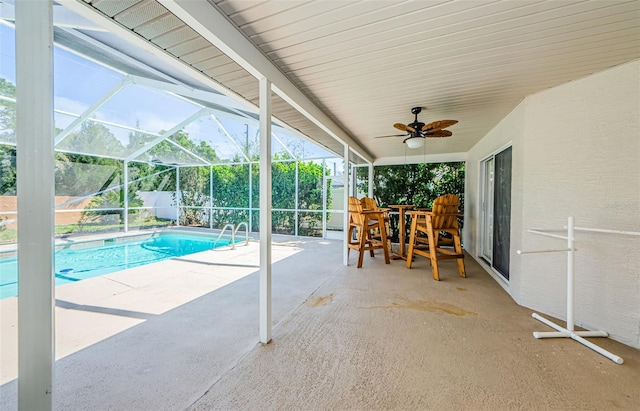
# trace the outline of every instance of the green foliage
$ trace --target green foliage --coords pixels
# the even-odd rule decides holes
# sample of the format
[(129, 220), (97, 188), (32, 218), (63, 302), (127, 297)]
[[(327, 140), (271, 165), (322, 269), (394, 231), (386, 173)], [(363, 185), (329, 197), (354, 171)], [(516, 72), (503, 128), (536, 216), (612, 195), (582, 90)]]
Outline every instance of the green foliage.
[[(212, 166), (213, 203), (212, 206), (218, 208), (249, 208), (249, 170), (250, 166), (247, 164), (236, 165)], [(248, 220), (248, 216), (246, 212), (241, 213), (236, 210), (215, 210), (212, 217), (213, 221), (213, 226), (220, 228), (228, 223), (235, 224)], [(253, 166), (254, 172), (257, 167)]]
[(181, 209), (180, 224), (186, 226), (209, 226), (208, 210), (201, 207), (208, 207), (210, 198), (209, 177), (210, 177), (209, 166), (205, 167), (192, 167), (180, 169), (180, 183)]
[[(0, 100), (0, 141), (9, 142), (15, 142), (16, 114), (16, 104), (10, 101)], [(0, 77), (0, 95), (12, 98), (16, 98), (16, 92), (15, 85)]]
[[(15, 195), (16, 191), (16, 174), (15, 147), (7, 145), (0, 145), (0, 195)], [(5, 100), (0, 100), (0, 142), (15, 142), (16, 112), (16, 104)], [(16, 93), (15, 85), (0, 77), (0, 95), (15, 99)]]
[[(199, 159), (178, 148), (167, 140), (158, 143), (133, 161), (128, 162), (128, 186), (126, 192), (122, 187), (124, 183), (124, 161), (115, 158), (123, 158), (143, 147), (157, 137), (138, 131), (130, 132), (126, 148), (106, 125), (87, 120), (57, 145), (55, 156), (55, 191), (58, 196), (82, 197), (94, 195), (82, 216), (79, 227), (81, 231), (92, 225), (123, 224), (124, 195), (128, 196), (129, 207), (134, 208), (144, 204), (136, 193), (140, 191), (171, 191), (176, 199), (177, 165), (199, 163)], [(208, 225), (210, 212), (214, 227), (220, 227), (227, 223), (237, 224), (248, 219), (249, 207), (258, 208), (260, 192), (258, 164), (242, 164), (246, 159), (238, 153), (232, 161), (240, 164), (200, 167), (179, 167), (180, 183), (181, 225)], [(288, 155), (275, 155), (272, 169), (273, 209), (296, 209), (296, 162)], [(298, 208), (305, 210), (322, 210), (322, 178), (330, 172), (321, 165), (310, 162), (298, 162)], [(15, 147), (0, 145), (0, 194), (15, 195), (16, 188)], [(207, 162), (219, 164), (223, 162), (212, 147), (205, 141), (192, 141), (184, 131), (180, 131), (168, 138)], [(15, 103), (0, 101), (0, 138), (10, 142), (15, 141)], [(317, 235), (322, 219), (321, 213), (300, 213), (298, 222), (300, 235)], [(274, 212), (273, 223), (274, 232), (293, 234), (295, 230), (295, 213), (290, 211)], [(259, 153), (256, 139), (247, 140), (243, 151), (253, 161), (257, 161)], [(0, 78), (0, 93), (5, 96), (15, 97), (15, 86)], [(256, 215), (254, 229), (258, 227), (257, 211)], [(130, 209), (130, 216), (139, 213)], [(98, 157), (106, 154), (113, 158)], [(249, 188), (250, 173), (252, 184)]]
[(101, 124), (86, 119), (81, 125), (79, 130), (72, 133), (59, 143), (55, 148), (77, 152), (98, 155), (107, 155), (111, 157), (125, 157), (126, 149), (123, 145), (111, 132), (108, 128)]
[[(329, 170), (318, 164), (311, 162), (299, 162), (299, 206), (301, 209), (314, 210), (322, 210), (323, 190), (323, 177), (329, 174)], [(331, 203), (331, 190), (327, 191), (327, 199), (328, 207)], [(327, 181), (327, 186), (331, 187), (331, 181)]]
[[(249, 207), (249, 169), (251, 169), (252, 195), (251, 204), (253, 208), (258, 208), (260, 199), (259, 175), (260, 171), (258, 164), (213, 166), (213, 206), (224, 208), (240, 208), (245, 209)], [(296, 161), (283, 161), (290, 160), (286, 155), (275, 156), (272, 165), (272, 206), (275, 210), (282, 209), (290, 210), (295, 209), (296, 187)], [(300, 209), (317, 210), (322, 210), (322, 183), (323, 175), (330, 172), (320, 164), (309, 162), (298, 162), (298, 196)], [(272, 215), (272, 228), (274, 233), (295, 234), (295, 213), (291, 211), (274, 211)], [(228, 223), (237, 224), (243, 221), (248, 221), (248, 213), (243, 210), (214, 210), (213, 215), (213, 226), (220, 228)], [(308, 235), (317, 234), (322, 221), (322, 213), (299, 213), (298, 231), (299, 235)], [(254, 212), (252, 230), (257, 231), (259, 227), (258, 213)]]
[[(460, 210), (464, 209), (464, 203), (465, 165), (462, 161), (453, 163), (412, 164), (408, 165), (384, 166), (374, 167), (374, 197), (381, 208), (394, 204), (412, 204), (419, 208), (431, 208), (435, 199), (441, 195), (451, 193), (459, 196), (461, 201)], [(367, 169), (361, 168), (358, 172), (359, 181), (366, 181)], [(393, 233), (397, 233), (398, 221), (396, 216), (390, 220)], [(359, 189), (366, 192), (366, 182), (359, 182)], [(394, 241), (398, 240), (394, 236)]]
[[(172, 135), (170, 139), (184, 148), (202, 158), (210, 163), (219, 163), (221, 161), (214, 149), (205, 141), (201, 141), (197, 143), (191, 140), (185, 132), (181, 130)], [(182, 153), (176, 153), (176, 147), (168, 143), (166, 144), (158, 144), (149, 151), (150, 155), (161, 159), (165, 157), (177, 159), (181, 159)], [(198, 160), (194, 157), (186, 155), (189, 157), (182, 160), (192, 163)]]
[[(108, 210), (115, 208), (124, 209), (124, 190), (118, 190), (116, 191), (110, 190), (93, 197), (87, 207), (88, 210), (81, 212), (82, 216), (78, 224), (79, 231), (83, 231), (83, 227), (89, 223), (113, 224), (119, 221), (120, 226), (124, 224), (124, 210)], [(143, 200), (134, 192), (128, 191), (128, 207), (143, 207)], [(139, 214), (139, 210), (129, 210), (129, 215), (130, 223), (134, 223)]]
[[(447, 193), (458, 194), (463, 205), (464, 187), (464, 162), (454, 163), (417, 164), (390, 166), (379, 166), (374, 169), (374, 197), (380, 206), (386, 206), (390, 204), (412, 204), (420, 208), (430, 208), (437, 197)], [(366, 191), (365, 182), (360, 189)], [(359, 174), (367, 171), (359, 170)]]
[(16, 195), (16, 164), (15, 149), (10, 146), (0, 146), (0, 195)]

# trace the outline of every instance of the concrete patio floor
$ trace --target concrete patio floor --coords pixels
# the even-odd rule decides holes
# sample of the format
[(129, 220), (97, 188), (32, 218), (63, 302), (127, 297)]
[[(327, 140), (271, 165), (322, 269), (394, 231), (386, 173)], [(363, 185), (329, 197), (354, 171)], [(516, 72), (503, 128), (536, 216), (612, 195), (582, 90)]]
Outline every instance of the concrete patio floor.
[[(640, 409), (640, 351), (605, 338), (591, 340), (625, 359), (622, 366), (569, 339), (536, 340), (530, 333), (549, 329), (531, 317), (531, 310), (518, 306), (472, 258), (466, 257), (468, 278), (458, 278), (455, 261), (442, 262), (441, 282), (432, 281), (428, 261), (420, 257), (409, 271), (399, 259), (386, 266), (379, 254), (373, 259), (366, 255), (363, 269), (355, 268), (356, 256), (352, 253), (349, 267), (342, 266), (342, 241), (273, 236), (273, 342), (265, 346), (258, 342), (258, 244), (205, 252), (56, 287), (56, 362), (54, 400), (56, 410), (243, 410), (266, 409), (303, 410), (348, 409), (369, 410), (474, 409)], [(0, 300), (2, 312), (2, 385), (0, 389), (0, 410), (16, 410), (15, 321), (15, 299)]]

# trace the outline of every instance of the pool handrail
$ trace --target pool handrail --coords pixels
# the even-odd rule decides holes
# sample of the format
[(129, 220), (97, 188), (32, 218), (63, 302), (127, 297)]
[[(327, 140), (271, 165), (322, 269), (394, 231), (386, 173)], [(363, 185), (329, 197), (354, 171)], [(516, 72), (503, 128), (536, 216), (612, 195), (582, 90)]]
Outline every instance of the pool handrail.
[[(248, 223), (246, 222), (240, 222), (235, 229), (232, 238), (233, 240), (235, 237), (235, 235), (240, 228), (244, 225), (245, 229), (245, 245), (248, 245), (249, 241), (248, 230)], [(235, 241), (234, 244), (235, 246)]]
[(218, 242), (224, 234), (227, 228), (231, 228), (231, 243), (232, 249), (234, 248), (235, 240), (234, 225), (232, 224), (225, 224), (215, 242), (214, 243), (213, 248), (215, 249), (216, 246)]
[(231, 234), (231, 249), (235, 249), (235, 236), (238, 230), (244, 225), (245, 229), (245, 245), (248, 245), (249, 241), (248, 230), (248, 222), (242, 222), (235, 226), (229, 223), (224, 225), (213, 246), (214, 250), (219, 241), (225, 233), (227, 228), (230, 228)]

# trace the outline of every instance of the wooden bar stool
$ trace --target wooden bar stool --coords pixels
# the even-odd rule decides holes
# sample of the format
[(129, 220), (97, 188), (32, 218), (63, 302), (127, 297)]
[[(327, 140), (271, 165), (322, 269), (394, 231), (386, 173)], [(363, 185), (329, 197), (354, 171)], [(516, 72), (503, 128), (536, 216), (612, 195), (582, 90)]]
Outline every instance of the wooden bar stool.
[[(453, 194), (448, 194), (435, 199), (432, 211), (410, 211), (412, 218), (409, 246), (406, 268), (411, 268), (413, 255), (416, 254), (429, 258), (431, 263), (433, 278), (439, 281), (439, 274), (438, 261), (444, 259), (457, 259), (458, 269), (460, 277), (466, 277), (464, 262), (464, 254), (462, 248), (458, 223), (459, 209), (459, 197)], [(443, 232), (451, 235), (452, 239), (448, 241), (439, 237)], [(426, 249), (418, 245), (425, 244), (429, 245)]]
[(364, 252), (368, 250), (373, 258), (375, 249), (383, 249), (386, 264), (390, 264), (390, 261), (387, 236), (387, 231), (385, 225), (384, 216), (385, 212), (382, 210), (364, 210), (361, 203), (356, 197), (349, 197), (349, 217), (348, 240), (348, 256), (351, 249), (357, 250), (359, 254), (357, 267), (361, 268), (363, 261)]

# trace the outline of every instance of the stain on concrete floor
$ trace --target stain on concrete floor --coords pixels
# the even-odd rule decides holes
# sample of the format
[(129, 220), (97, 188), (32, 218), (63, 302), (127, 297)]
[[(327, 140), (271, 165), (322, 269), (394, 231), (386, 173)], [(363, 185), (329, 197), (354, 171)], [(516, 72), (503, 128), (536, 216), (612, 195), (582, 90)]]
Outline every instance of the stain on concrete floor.
[(312, 307), (326, 306), (332, 303), (333, 301), (333, 293), (323, 296), (310, 296), (306, 301), (306, 305)]
[(435, 300), (411, 300), (405, 297), (396, 297), (395, 300), (390, 300), (390, 305), (363, 307), (358, 308), (373, 309), (389, 309), (393, 308), (398, 309), (405, 309), (444, 313), (457, 316), (464, 316), (468, 315), (473, 316), (478, 316), (477, 312), (466, 310), (458, 306), (451, 304)]

